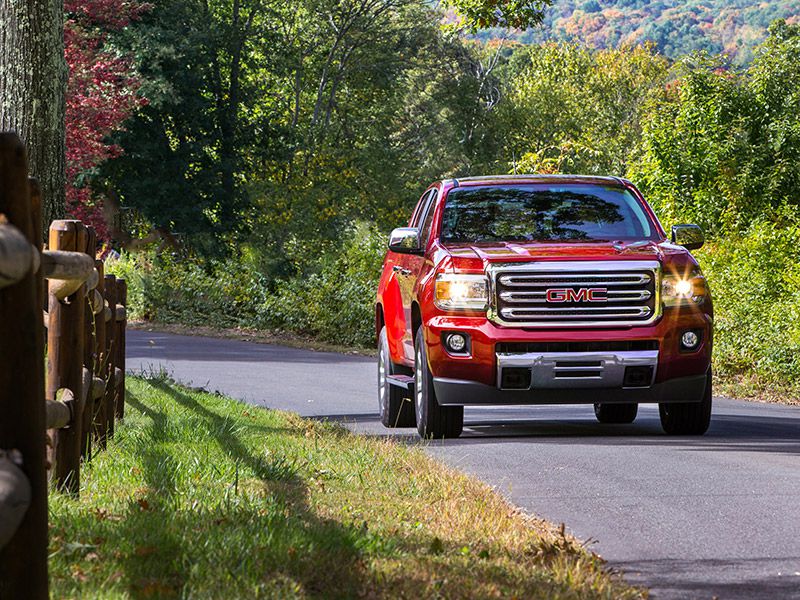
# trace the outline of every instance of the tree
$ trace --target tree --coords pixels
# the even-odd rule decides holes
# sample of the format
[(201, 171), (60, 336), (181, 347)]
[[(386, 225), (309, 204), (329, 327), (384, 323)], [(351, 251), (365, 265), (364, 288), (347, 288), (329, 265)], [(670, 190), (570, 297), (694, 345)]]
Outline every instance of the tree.
[(632, 149), (640, 138), (643, 107), (652, 90), (662, 86), (668, 75), (668, 62), (651, 47), (641, 47), (594, 51), (578, 44), (548, 43), (543, 45), (521, 48), (515, 53), (504, 73), (504, 99), (499, 108), (497, 131), (502, 140), (500, 156), (509, 171), (528, 172), (567, 172), (623, 175)]
[(541, 23), (544, 17), (544, 9), (553, 4), (553, 0), (444, 0), (444, 5), (454, 9), (465, 27), (473, 32), (484, 28), (501, 27), (517, 29), (526, 29)]
[(66, 0), (65, 7), (68, 17), (65, 26), (65, 52), (69, 70), (66, 110), (66, 202), (69, 215), (93, 226), (100, 240), (109, 240), (109, 234), (102, 204), (92, 193), (90, 179), (102, 162), (119, 156), (123, 150), (119, 145), (107, 142), (108, 135), (118, 130), (137, 108), (147, 103), (138, 93), (140, 82), (129, 58), (121, 56), (108, 47), (109, 33), (123, 29), (149, 9), (150, 5), (124, 0)]
[(730, 71), (721, 59), (700, 54), (688, 57), (679, 64), (680, 80), (654, 93), (646, 108), (648, 118), (643, 121), (641, 148), (629, 171), (629, 176), (641, 186), (661, 216), (668, 220), (696, 222), (717, 236), (744, 231), (759, 219), (779, 220), (784, 215), (796, 212), (800, 195), (800, 112), (797, 87), (800, 82), (800, 26), (778, 21), (770, 27), (770, 37), (757, 49), (754, 61), (746, 71)]
[(410, 209), (430, 180), (469, 172), (476, 155), (488, 147), (483, 136), (486, 112), (496, 100), (488, 72), (491, 60), (477, 61), (475, 46), (443, 33), (439, 25), (441, 14), (425, 3), (413, 0), (306, 0), (287, 6), (279, 46), (285, 53), (274, 60), (269, 80), (275, 82), (265, 104), (253, 107), (261, 114), (271, 114), (273, 127), (284, 134), (287, 142), (280, 154), (253, 156), (253, 173), (249, 187), (258, 214), (255, 246), (262, 255), (271, 254), (266, 271), (315, 267), (301, 262), (317, 254), (320, 248), (336, 244), (353, 220), (370, 220), (387, 229), (406, 220)]
[(191, 245), (207, 254), (224, 254), (226, 236), (247, 227), (247, 221), (243, 214), (247, 204), (243, 173), (245, 150), (258, 151), (256, 140), (266, 148), (271, 145), (269, 131), (264, 131), (264, 116), (251, 116), (248, 109), (256, 92), (264, 94), (264, 81), (249, 74), (263, 67), (267, 61), (254, 53), (272, 53), (275, 46), (264, 21), (266, 3), (259, 0), (236, 0), (229, 2), (210, 0), (163, 0), (130, 29), (116, 37), (119, 48), (133, 57), (142, 81), (141, 92), (149, 102), (113, 139), (124, 151), (124, 155), (106, 163), (101, 170), (103, 179), (125, 204), (137, 208), (144, 218), (161, 230), (182, 233)]
[(65, 132), (64, 123), (67, 70), (63, 52), (63, 8), (61, 0), (0, 0), (0, 29), (3, 33), (0, 44), (0, 130), (15, 130), (27, 145), (32, 175), (39, 179), (44, 199), (43, 222), (47, 223), (64, 215), (65, 197)]
[(114, 137), (125, 153), (101, 168), (104, 178), (125, 204), (137, 208), (151, 224), (181, 234), (193, 249), (207, 255), (239, 252), (251, 231), (257, 254), (268, 254), (286, 266), (285, 248), (293, 244), (317, 244), (337, 239), (355, 218), (397, 222), (428, 180), (463, 169), (481, 136), (481, 109), (493, 86), (481, 86), (472, 53), (460, 40), (443, 35), (438, 23), (442, 15), (420, 0), (296, 0), (286, 3), (268, 3), (257, 0), (164, 0), (120, 37), (120, 44), (134, 55), (149, 104)]

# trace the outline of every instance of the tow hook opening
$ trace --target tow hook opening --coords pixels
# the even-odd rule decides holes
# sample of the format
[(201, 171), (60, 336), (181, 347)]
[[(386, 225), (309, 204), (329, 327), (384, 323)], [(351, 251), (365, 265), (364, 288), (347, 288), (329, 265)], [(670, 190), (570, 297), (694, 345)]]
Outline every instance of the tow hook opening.
[(506, 367), (501, 370), (501, 389), (518, 390), (529, 389), (531, 386), (532, 373), (530, 368), (518, 367)]
[(651, 366), (629, 366), (625, 368), (623, 383), (623, 387), (647, 387), (651, 385), (653, 378), (654, 368)]

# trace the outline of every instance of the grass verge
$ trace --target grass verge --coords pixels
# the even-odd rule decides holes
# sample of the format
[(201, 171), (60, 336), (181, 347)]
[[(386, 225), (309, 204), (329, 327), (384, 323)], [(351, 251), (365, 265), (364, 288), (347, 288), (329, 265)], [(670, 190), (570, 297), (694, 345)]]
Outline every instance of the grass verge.
[(754, 373), (740, 374), (717, 377), (715, 373), (714, 382), (714, 395), (720, 395), (728, 397), (757, 402), (783, 404), (800, 406), (800, 383), (794, 381), (778, 384), (773, 381), (765, 381)]
[(421, 450), (389, 441), (353, 435), (338, 425), (305, 420), (291, 414), (251, 407), (220, 396), (183, 389), (160, 376), (148, 379), (128, 378), (128, 411), (111, 444), (84, 469), (80, 500), (55, 493), (51, 496), (51, 588), (53, 597), (210, 598), (641, 598), (647, 596), (608, 572), (602, 560), (550, 525), (521, 513), (488, 487), (429, 458)]

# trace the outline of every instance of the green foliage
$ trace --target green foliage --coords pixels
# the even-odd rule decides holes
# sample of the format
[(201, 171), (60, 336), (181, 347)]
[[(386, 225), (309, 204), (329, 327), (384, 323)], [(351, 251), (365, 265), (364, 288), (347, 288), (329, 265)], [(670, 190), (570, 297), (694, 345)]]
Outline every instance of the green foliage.
[(123, 255), (120, 259), (106, 261), (107, 271), (127, 280), (129, 289), (129, 307), (134, 318), (171, 323), (181, 323), (191, 325), (215, 325), (219, 327), (233, 327), (252, 323), (265, 299), (267, 292), (266, 280), (254, 270), (239, 260), (213, 261), (202, 264), (192, 260), (178, 259), (172, 255), (143, 253), (135, 255)]
[(552, 4), (554, 0), (445, 0), (444, 5), (454, 9), (461, 20), (463, 25), (473, 32), (481, 29), (495, 27), (506, 27), (518, 29), (524, 29), (535, 26), (541, 23), (544, 17), (544, 9)]
[(259, 324), (272, 328), (288, 329), (312, 335), (327, 341), (350, 346), (372, 347), (375, 343), (375, 298), (383, 260), (386, 250), (386, 237), (362, 224), (353, 229), (341, 246), (332, 253), (322, 258), (317, 271), (305, 277), (296, 277), (277, 284), (275, 294), (268, 297), (259, 316)]
[(647, 119), (643, 122), (641, 148), (630, 162), (629, 176), (639, 184), (661, 216), (670, 221), (682, 220), (696, 222), (714, 234), (721, 235), (746, 229), (752, 221), (771, 214), (785, 205), (797, 208), (800, 201), (800, 102), (797, 91), (800, 78), (800, 27), (778, 22), (771, 28), (771, 37), (759, 50), (752, 65), (742, 73), (724, 70), (720, 60), (696, 55), (679, 64), (680, 81), (654, 93), (646, 109)]
[[(290, 131), (284, 153), (273, 160), (262, 160), (249, 178), (247, 186), (253, 206), (253, 235), (248, 241), (274, 275), (285, 276), (298, 274), (289, 259), (302, 244), (313, 250), (339, 240), (352, 221), (367, 219), (387, 230), (404, 222), (429, 180), (467, 172), (474, 158), (486, 150), (481, 135), (493, 88), (486, 84), (487, 74), (480, 68), (481, 50), (465, 46), (459, 39), (444, 35), (436, 23), (439, 15), (420, 2), (376, 2), (375, 7), (388, 7), (367, 24), (360, 18), (346, 19), (332, 8), (332, 19), (345, 19), (347, 35), (343, 38), (317, 21), (298, 24), (297, 39), (286, 40), (300, 57), (308, 56), (308, 65), (288, 56), (287, 71), (271, 93), (285, 97), (272, 118)], [(302, 76), (302, 89), (294, 87), (299, 72)]]
[(505, 93), (496, 122), (502, 140), (501, 161), (514, 167), (517, 172), (566, 172), (570, 173), (623, 174), (630, 149), (641, 137), (642, 105), (652, 89), (663, 84), (668, 77), (668, 62), (649, 47), (596, 51), (574, 44), (545, 44), (528, 48), (519, 48), (504, 71)]
[[(133, 58), (143, 79), (141, 92), (148, 100), (147, 105), (114, 140), (125, 150), (120, 157), (103, 165), (103, 176), (123, 204), (134, 207), (153, 225), (183, 235), (186, 242), (207, 255), (219, 256), (225, 252), (219, 241), (231, 233), (241, 231), (245, 222), (237, 218), (245, 206), (242, 187), (231, 180), (241, 167), (240, 150), (243, 145), (251, 142), (252, 123), (239, 123), (235, 127), (226, 121), (232, 108), (230, 94), (234, 90), (220, 62), (227, 62), (232, 35), (230, 18), (214, 10), (217, 5), (200, 1), (164, 0), (153, 4), (153, 10), (116, 37), (116, 46)], [(238, 84), (234, 92), (240, 97), (250, 92)], [(260, 42), (267, 43), (262, 31), (258, 30)], [(234, 135), (238, 140), (233, 148), (229, 145)]]
[(129, 288), (129, 307), (134, 318), (171, 323), (225, 327), (256, 327), (289, 331), (313, 336), (339, 345), (374, 347), (374, 304), (386, 243), (386, 237), (362, 223), (350, 230), (341, 244), (332, 247), (327, 253), (313, 256), (317, 261), (313, 271), (301, 276), (269, 282), (245, 260), (211, 261), (203, 265), (187, 260), (177, 260), (172, 256), (151, 254), (127, 255), (106, 263), (108, 272), (127, 279)]
[(388, 229), (404, 219), (428, 180), (466, 170), (473, 157), (483, 151), (479, 131), (493, 90), (479, 64), (481, 57), (456, 36), (446, 35), (438, 25), (439, 13), (420, 0), (360, 2), (353, 0), (300, 0), (268, 5), (260, 0), (231, 3), (221, 0), (165, 0), (117, 39), (117, 45), (134, 56), (144, 80), (142, 88), (150, 103), (116, 139), (125, 153), (105, 166), (105, 180), (124, 205), (135, 207), (151, 224), (176, 233), (199, 255), (217, 257), (237, 253), (244, 242), (260, 252), (259, 260), (275, 275), (291, 274), (292, 266), (283, 260), (287, 247), (302, 239), (324, 244), (338, 240), (354, 219), (369, 219)]

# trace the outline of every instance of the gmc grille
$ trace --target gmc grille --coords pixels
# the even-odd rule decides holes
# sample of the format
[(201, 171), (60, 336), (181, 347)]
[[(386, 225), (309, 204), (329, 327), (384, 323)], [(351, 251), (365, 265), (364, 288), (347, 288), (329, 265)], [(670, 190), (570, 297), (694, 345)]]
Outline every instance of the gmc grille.
[(652, 323), (660, 314), (659, 294), (659, 263), (641, 261), (587, 262), (543, 262), (527, 264), (497, 265), (489, 269), (494, 292), (491, 316), (498, 324), (526, 327), (600, 326), (632, 326)]

